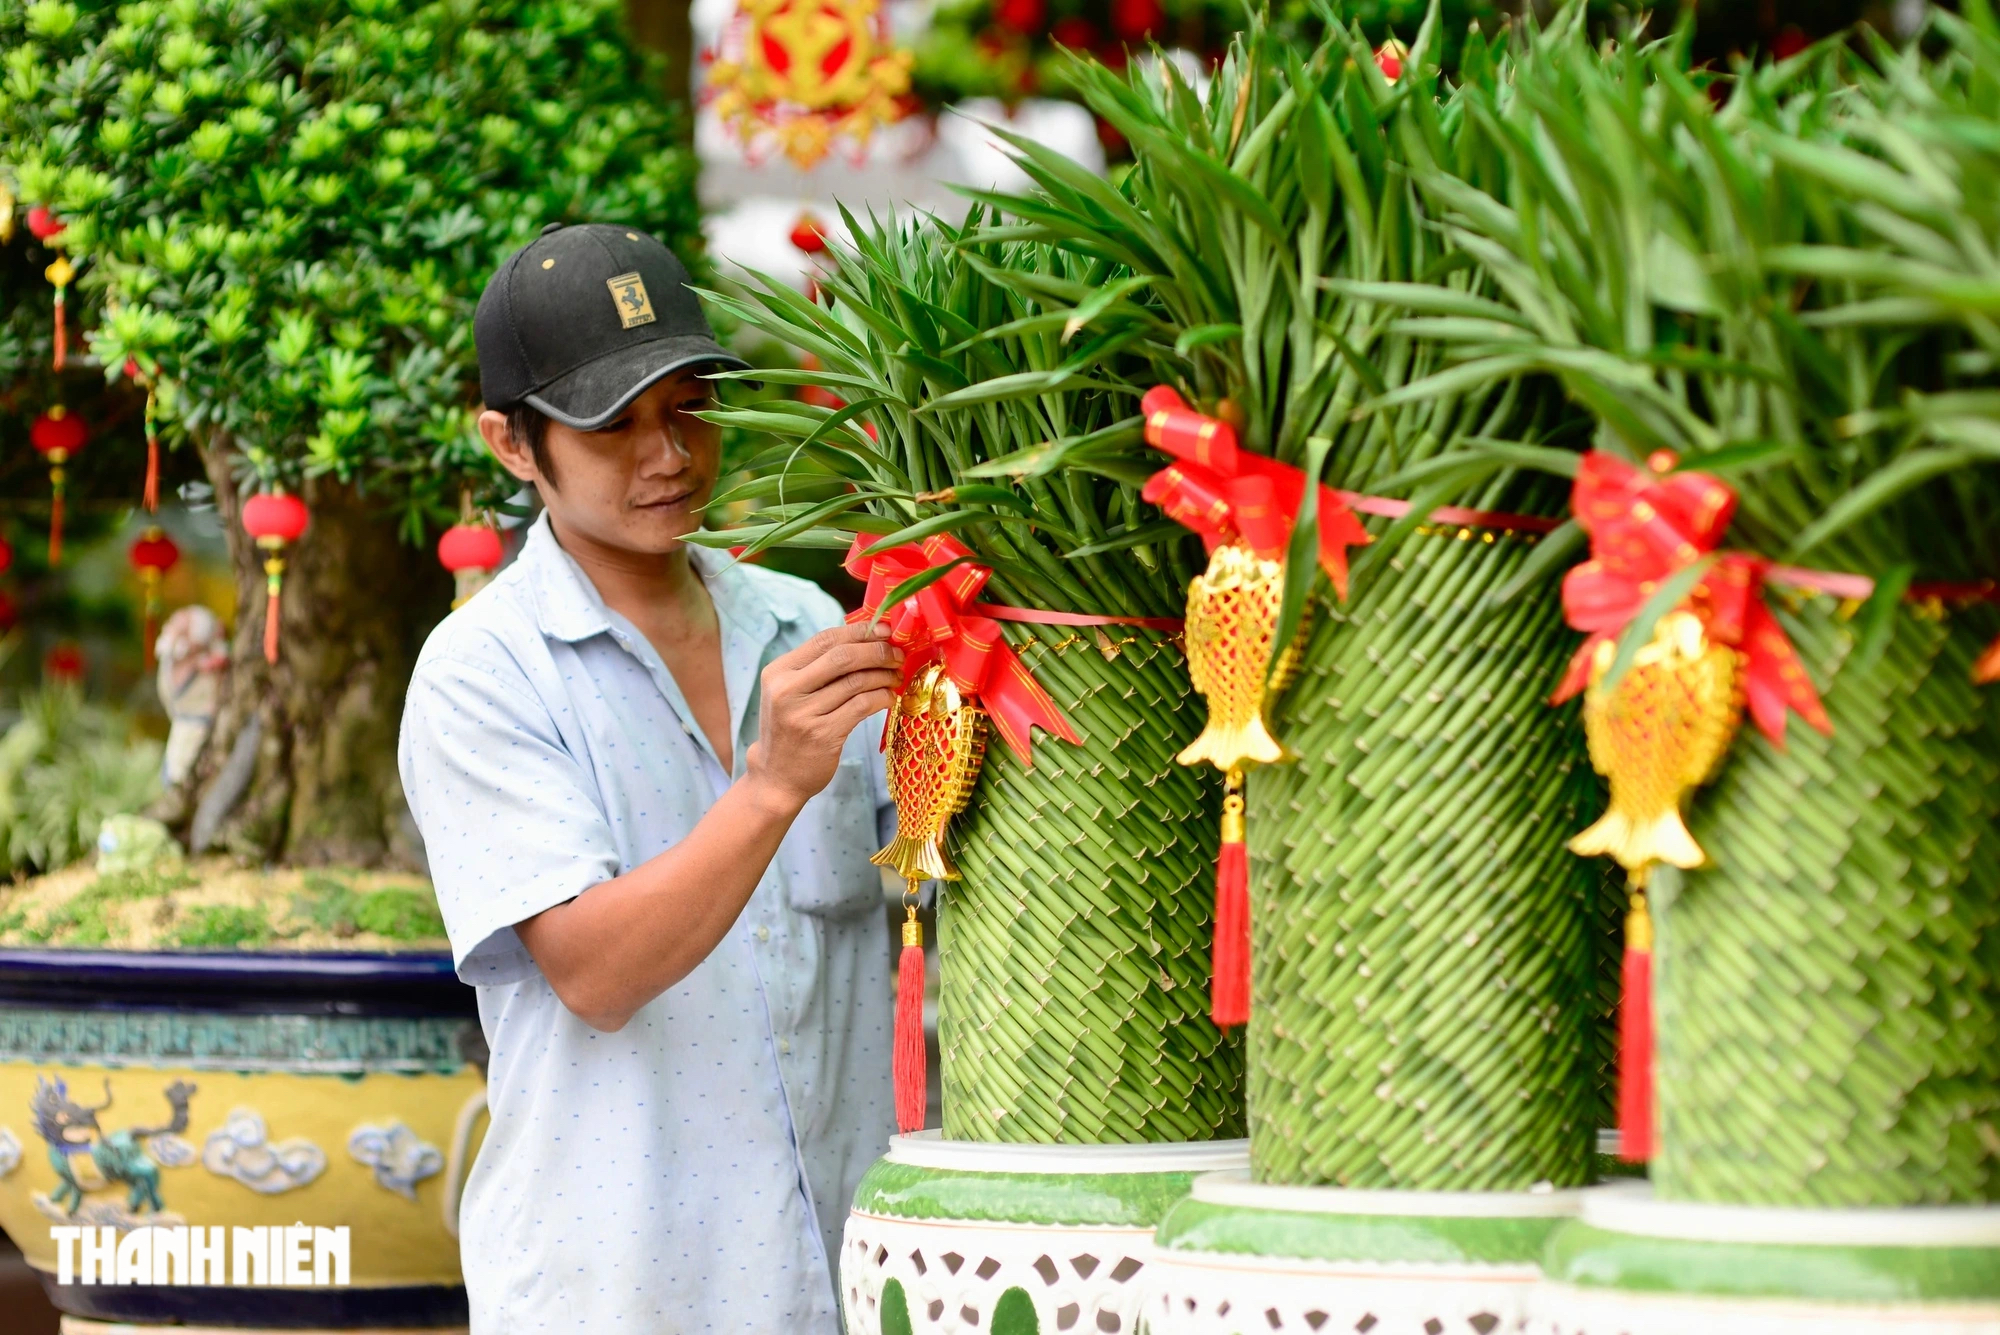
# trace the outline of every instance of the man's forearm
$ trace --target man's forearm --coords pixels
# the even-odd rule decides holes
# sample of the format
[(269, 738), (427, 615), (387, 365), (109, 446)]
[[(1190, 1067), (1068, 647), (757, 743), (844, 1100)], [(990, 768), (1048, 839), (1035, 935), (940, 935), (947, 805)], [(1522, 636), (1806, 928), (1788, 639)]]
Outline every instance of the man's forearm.
[(593, 1028), (615, 1032), (643, 1006), (688, 975), (719, 944), (739, 916), (801, 807), (796, 800), (752, 773), (732, 785), (682, 841), (642, 865), (517, 925), (520, 938), (566, 1007)]

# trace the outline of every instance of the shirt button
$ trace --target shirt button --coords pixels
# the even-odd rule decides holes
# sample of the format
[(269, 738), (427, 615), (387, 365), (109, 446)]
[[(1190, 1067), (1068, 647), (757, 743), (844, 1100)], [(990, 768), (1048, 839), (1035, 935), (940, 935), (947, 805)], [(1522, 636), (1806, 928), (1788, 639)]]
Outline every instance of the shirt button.
[(780, 1038), (778, 1044), (778, 1049), (781, 1055), (789, 1055), (791, 1050), (791, 1045), (788, 1038)]
[(764, 926), (760, 926), (755, 929), (755, 937), (760, 942), (767, 942), (770, 938), (771, 933), (768, 927)]

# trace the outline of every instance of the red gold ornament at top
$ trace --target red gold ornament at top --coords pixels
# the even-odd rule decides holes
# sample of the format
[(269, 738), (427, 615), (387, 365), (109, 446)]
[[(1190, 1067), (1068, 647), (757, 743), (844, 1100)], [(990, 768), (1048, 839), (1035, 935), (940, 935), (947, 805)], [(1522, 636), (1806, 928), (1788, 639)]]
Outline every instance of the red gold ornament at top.
[(1391, 37), (1383, 42), (1374, 53), (1375, 62), (1386, 81), (1393, 84), (1399, 81), (1409, 57), (1409, 47), (1398, 39)]
[(841, 139), (860, 150), (878, 127), (899, 120), (910, 85), (911, 53), (894, 48), (878, 0), (745, 0), (725, 33), (709, 77), (718, 116), (736, 131), (753, 157), (773, 144), (801, 169), (813, 168)]

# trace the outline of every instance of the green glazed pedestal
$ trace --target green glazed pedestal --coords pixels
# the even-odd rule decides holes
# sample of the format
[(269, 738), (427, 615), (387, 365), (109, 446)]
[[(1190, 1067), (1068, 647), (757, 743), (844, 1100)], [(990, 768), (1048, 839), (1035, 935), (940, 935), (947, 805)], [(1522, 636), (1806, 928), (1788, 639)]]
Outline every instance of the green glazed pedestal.
[(1855, 1210), (1726, 1206), (1656, 1200), (1647, 1184), (1627, 1183), (1586, 1192), (1579, 1217), (1553, 1236), (1545, 1261), (1548, 1280), (1536, 1300), (1535, 1329), (1553, 1335), (1786, 1335), (2000, 1335), (2000, 1206), (1958, 1206)]
[(890, 1152), (862, 1179), (844, 1235), (839, 1278), (848, 1335), (904, 1335), (933, 1331), (1019, 1335), (1137, 1332), (1154, 1227), (1202, 1172), (1248, 1166), (1248, 1145), (1242, 1140), (1151, 1145), (1041, 1146), (952, 1141), (932, 1131), (892, 1138)]
[(1541, 1274), (1539, 1262), (1551, 1235), (1579, 1206), (1581, 1191), (1430, 1192), (1279, 1186), (1250, 1182), (1248, 1172), (1219, 1172), (1196, 1180), (1188, 1199), (1173, 1207), (1157, 1230), (1144, 1307), (1149, 1335), (1265, 1335), (1282, 1332), (1376, 1335), (1488, 1335), (1525, 1329)]

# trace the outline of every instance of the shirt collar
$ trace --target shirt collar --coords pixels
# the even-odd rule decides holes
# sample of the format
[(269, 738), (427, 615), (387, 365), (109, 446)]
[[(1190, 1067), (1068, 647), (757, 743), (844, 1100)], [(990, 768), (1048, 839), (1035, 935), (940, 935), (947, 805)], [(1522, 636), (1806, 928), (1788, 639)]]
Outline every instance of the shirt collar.
[[(549, 637), (573, 643), (610, 631), (610, 613), (594, 584), (554, 537), (546, 511), (534, 522), (518, 559), (533, 593), (539, 627)], [(779, 625), (795, 623), (802, 610), (788, 600), (774, 600), (741, 570), (730, 553), (689, 545), (690, 558), (724, 621), (760, 646), (775, 637)]]

